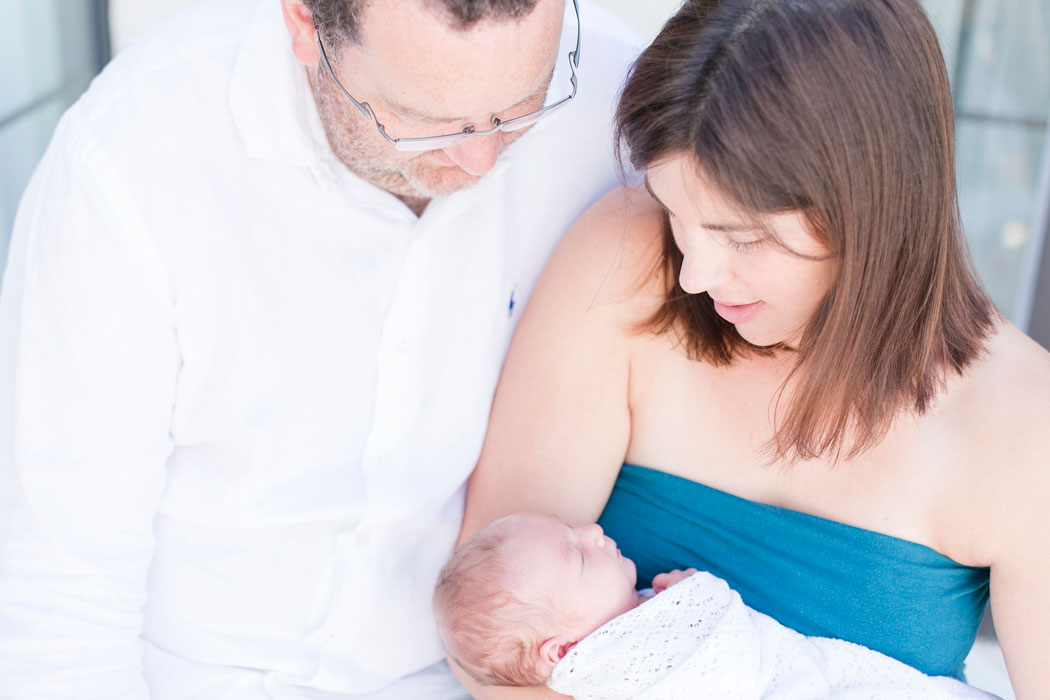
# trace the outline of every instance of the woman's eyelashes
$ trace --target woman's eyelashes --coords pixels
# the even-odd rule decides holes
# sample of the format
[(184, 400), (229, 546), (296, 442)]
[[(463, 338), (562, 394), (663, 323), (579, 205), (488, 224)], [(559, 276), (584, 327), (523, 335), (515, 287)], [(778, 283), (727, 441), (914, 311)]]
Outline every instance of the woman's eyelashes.
[(731, 237), (727, 237), (726, 240), (727, 244), (733, 249), (739, 251), (746, 252), (754, 249), (760, 245), (763, 239), (757, 239), (746, 241), (740, 241), (736, 240)]
[[(742, 252), (750, 252), (759, 247), (766, 239), (766, 235), (759, 235), (748, 240), (741, 240), (734, 238), (734, 234), (726, 231), (719, 227), (710, 230), (700, 225), (702, 231), (717, 241), (735, 251)], [(682, 238), (683, 234), (681, 222), (670, 209), (660, 203), (660, 208), (667, 220), (673, 236), (681, 249)], [(754, 235), (757, 231), (749, 231)]]

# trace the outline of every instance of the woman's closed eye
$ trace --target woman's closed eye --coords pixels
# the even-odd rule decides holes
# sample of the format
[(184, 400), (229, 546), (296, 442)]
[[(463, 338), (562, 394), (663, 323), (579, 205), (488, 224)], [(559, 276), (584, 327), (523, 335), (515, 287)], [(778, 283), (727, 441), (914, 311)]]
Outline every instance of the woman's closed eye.
[(749, 240), (738, 240), (732, 237), (726, 237), (726, 244), (734, 250), (745, 252), (752, 250), (761, 245), (764, 239), (760, 238)]
[[(744, 238), (739, 237), (735, 234), (726, 232), (722, 227), (715, 227), (707, 230), (711, 237), (735, 251), (744, 252), (753, 251), (764, 243), (766, 236), (760, 234), (758, 237)], [(670, 210), (665, 207), (661, 206), (662, 211), (667, 218), (673, 236), (678, 242), (680, 222)]]

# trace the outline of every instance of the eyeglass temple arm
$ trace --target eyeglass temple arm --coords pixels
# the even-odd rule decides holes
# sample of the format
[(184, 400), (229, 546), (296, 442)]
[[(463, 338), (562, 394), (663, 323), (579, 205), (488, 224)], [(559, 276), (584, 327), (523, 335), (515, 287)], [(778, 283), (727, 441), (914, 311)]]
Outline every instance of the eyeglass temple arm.
[(315, 34), (320, 54), (322, 64), (334, 83), (346, 97), (350, 100), (352, 104), (364, 114), (364, 116), (371, 119), (375, 118), (369, 105), (357, 101), (342, 85), (335, 75), (328, 58), (320, 37), (320, 32), (315, 28)]
[(582, 24), (579, 7), (579, 0), (572, 0), (577, 18), (577, 29), (576, 48), (571, 54), (574, 63), (577, 67), (579, 66), (581, 50), (580, 48), (581, 44)]

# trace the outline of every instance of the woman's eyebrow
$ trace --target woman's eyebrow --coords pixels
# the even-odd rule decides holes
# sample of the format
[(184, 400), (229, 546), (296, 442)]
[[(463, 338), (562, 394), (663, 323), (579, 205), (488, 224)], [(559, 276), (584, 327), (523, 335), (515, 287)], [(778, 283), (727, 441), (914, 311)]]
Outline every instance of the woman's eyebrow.
[[(766, 230), (759, 225), (748, 223), (719, 223), (701, 222), (699, 227), (709, 230), (730, 233), (760, 231)], [(652, 189), (647, 175), (644, 175), (643, 180), (645, 188), (652, 198), (662, 207), (670, 213), (670, 208), (662, 202)]]
[(762, 227), (756, 225), (746, 224), (731, 224), (709, 223), (704, 223), (700, 225), (706, 229), (714, 231), (732, 233), (739, 232), (765, 231)]

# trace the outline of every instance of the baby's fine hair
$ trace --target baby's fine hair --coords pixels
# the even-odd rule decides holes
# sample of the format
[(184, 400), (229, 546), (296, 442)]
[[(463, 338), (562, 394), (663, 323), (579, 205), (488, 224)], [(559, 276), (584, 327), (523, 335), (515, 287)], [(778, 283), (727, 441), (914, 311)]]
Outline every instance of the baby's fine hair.
[(542, 629), (550, 627), (553, 621), (545, 606), (524, 600), (514, 593), (515, 583), (524, 579), (524, 574), (513, 566), (505, 546), (509, 534), (497, 522), (463, 542), (440, 572), (434, 595), (434, 610), (440, 635), (449, 657), (480, 684), (525, 687), (543, 685), (547, 679), (539, 664), (540, 646), (545, 638)]

